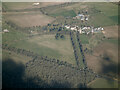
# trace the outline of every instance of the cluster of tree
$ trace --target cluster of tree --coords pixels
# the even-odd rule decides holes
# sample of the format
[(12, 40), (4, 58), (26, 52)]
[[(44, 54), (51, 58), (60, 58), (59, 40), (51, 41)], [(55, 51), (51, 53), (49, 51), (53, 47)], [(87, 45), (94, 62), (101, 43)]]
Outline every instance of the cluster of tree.
[[(65, 65), (61, 65), (57, 63), (50, 62), (49, 60), (40, 59), (36, 58), (37, 59), (34, 59), (31, 61), (27, 63), (26, 71), (26, 75), (30, 76), (29, 75), (31, 76), (29, 77), (35, 77), (37, 76), (41, 78), (41, 79), (46, 81), (47, 82), (51, 82), (53, 80), (57, 81), (62, 83), (62, 81), (66, 81), (70, 83), (72, 86), (73, 87), (79, 87), (80, 82), (82, 85), (83, 83), (83, 86), (90, 82), (96, 78), (96, 74), (94, 72), (93, 74), (91, 70), (79, 70), (75, 68), (67, 67)], [(86, 76), (85, 78), (85, 71), (87, 75)], [(40, 84), (38, 80), (37, 82)]]
[(80, 64), (81, 59), (81, 55), (80, 57), (81, 52), (79, 52), (78, 48), (79, 50), (79, 48), (76, 42), (76, 38), (74, 32), (70, 32), (70, 35), (73, 48), (74, 52), (75, 60), (76, 58), (76, 63), (79, 68), (84, 68), (82, 67), (81, 66), (81, 62)]
[(13, 47), (11, 47), (6, 44), (2, 44), (2, 49), (3, 49), (14, 52), (18, 54), (24, 55), (30, 57), (35, 58), (35, 57), (39, 55), (37, 54), (36, 54), (30, 51), (24, 50), (26, 49), (21, 49)]
[(79, 49), (80, 49), (83, 60), (83, 62), (86, 68), (87, 68), (87, 66), (85, 58), (83, 48), (82, 50), (82, 45), (80, 40), (80, 36), (79, 32), (76, 33), (78, 44), (79, 42)]
[(60, 39), (58, 38), (65, 39), (65, 36), (60, 34), (61, 33), (56, 33), (55, 38), (56, 39)]
[(64, 34), (68, 34), (69, 36), (70, 30), (68, 30), (62, 25), (64, 24), (51, 24), (53, 23), (49, 24), (46, 26), (41, 27), (42, 32), (43, 31), (46, 31), (45, 34), (48, 34), (46, 33), (50, 34), (54, 34), (60, 32), (58, 33)]
[(61, 26), (63, 25), (59, 24), (48, 24), (47, 26), (43, 26), (42, 29), (45, 30), (49, 30), (49, 32), (55, 31), (59, 31), (58, 32), (63, 30), (65, 28)]

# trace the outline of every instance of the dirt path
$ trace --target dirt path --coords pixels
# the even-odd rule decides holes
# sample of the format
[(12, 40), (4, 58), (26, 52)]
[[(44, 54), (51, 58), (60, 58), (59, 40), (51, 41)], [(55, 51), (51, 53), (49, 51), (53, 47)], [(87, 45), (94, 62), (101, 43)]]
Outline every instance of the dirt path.
[(87, 84), (87, 86), (88, 86), (96, 81), (98, 79), (96, 79)]

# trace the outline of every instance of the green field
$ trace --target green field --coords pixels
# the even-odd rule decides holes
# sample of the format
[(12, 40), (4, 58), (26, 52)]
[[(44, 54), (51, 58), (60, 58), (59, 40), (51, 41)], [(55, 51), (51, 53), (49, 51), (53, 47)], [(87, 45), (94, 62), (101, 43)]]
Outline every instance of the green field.
[(26, 9), (28, 6), (30, 8), (32, 5), (32, 3), (24, 3), (26, 2), (22, 3), (24, 2), (18, 2), (20, 3), (14, 2), (15, 3), (11, 2), (6, 2), (1, 4), (3, 5), (3, 6), (5, 10), (15, 10)]
[[(36, 36), (32, 38), (30, 38), (27, 40), (28, 39), (19, 40), (11, 42), (10, 41), (9, 39), (9, 46), (14, 47), (21, 48), (27, 50), (33, 51), (33, 52), (38, 54), (42, 56), (48, 56), (49, 58), (53, 58), (65, 61), (74, 65), (76, 64), (73, 52), (73, 47), (72, 47), (69, 35), (65, 35), (65, 40), (59, 39), (61, 40), (56, 40), (55, 37), (55, 35), (43, 35), (39, 36)], [(4, 36), (5, 38), (2, 40), (6, 39), (5, 35)], [(12, 41), (12, 38), (11, 39)]]
[(112, 44), (118, 45), (119, 41), (118, 43), (118, 39), (109, 39), (108, 41), (108, 39), (103, 42), (105, 42), (114, 43)]
[(80, 34), (80, 39), (82, 44), (89, 44), (89, 40), (87, 36), (83, 34), (81, 36)]
[(63, 10), (61, 11), (57, 11), (53, 13), (50, 13), (49, 15), (54, 17), (58, 16), (71, 17), (75, 17), (76, 15), (76, 13), (72, 10), (67, 11), (69, 10)]
[(88, 85), (90, 88), (118, 88), (118, 82), (113, 80), (101, 78), (97, 79)]

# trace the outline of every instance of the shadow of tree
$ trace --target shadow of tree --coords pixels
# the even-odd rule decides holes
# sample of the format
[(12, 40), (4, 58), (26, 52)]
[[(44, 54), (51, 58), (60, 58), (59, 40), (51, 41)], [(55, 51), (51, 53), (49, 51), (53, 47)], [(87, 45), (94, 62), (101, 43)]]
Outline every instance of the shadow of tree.
[(116, 76), (118, 75), (118, 68), (119, 64), (117, 64), (111, 61), (109, 61), (109, 64), (102, 63), (102, 73), (107, 74), (105, 75)]

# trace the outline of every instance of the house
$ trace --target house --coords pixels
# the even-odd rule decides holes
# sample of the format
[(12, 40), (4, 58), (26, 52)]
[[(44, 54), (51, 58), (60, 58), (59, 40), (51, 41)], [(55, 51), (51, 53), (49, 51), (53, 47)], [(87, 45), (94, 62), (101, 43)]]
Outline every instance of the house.
[(94, 29), (92, 29), (91, 31), (93, 34), (94, 30)]
[(10, 30), (4, 29), (3, 32), (8, 33), (9, 31)]
[(35, 6), (39, 5), (39, 3), (33, 3), (34, 7)]
[(88, 21), (88, 17), (86, 17), (85, 20)]
[(101, 28), (102, 32), (104, 29), (105, 28)]
[(89, 26), (86, 28), (91, 29), (91, 27)]
[(82, 16), (81, 21), (84, 21), (84, 17), (83, 18)]
[(83, 27), (82, 30), (87, 29), (87, 27)]
[(80, 35), (82, 32), (81, 28), (79, 31)]
[(84, 17), (84, 15), (82, 14), (78, 14), (79, 17)]
[(77, 30), (76, 27), (71, 27), (71, 30)]
[(87, 34), (91, 33), (89, 32), (91, 31), (87, 32)]
[(71, 27), (66, 25), (65, 27), (68, 29)]
[(84, 33), (86, 32), (82, 30), (82, 33)]

